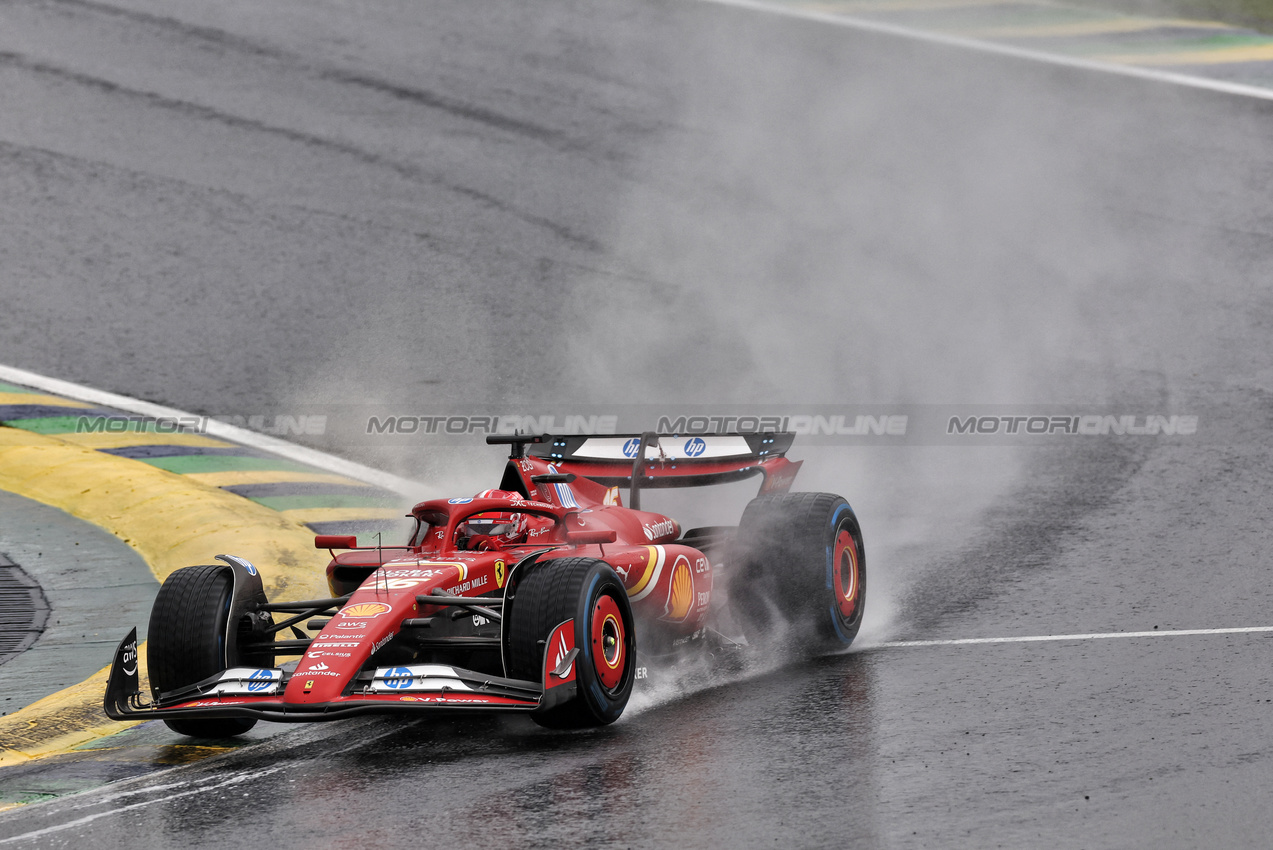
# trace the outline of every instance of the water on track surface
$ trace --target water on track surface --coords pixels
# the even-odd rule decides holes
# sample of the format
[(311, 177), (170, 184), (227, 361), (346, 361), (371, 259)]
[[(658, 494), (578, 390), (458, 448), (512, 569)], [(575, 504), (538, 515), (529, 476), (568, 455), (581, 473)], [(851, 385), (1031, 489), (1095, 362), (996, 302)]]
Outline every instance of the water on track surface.
[[(838, 31), (689, 3), (429, 4), (345, 5), (130, 3), (6, 4), (0, 34), (0, 259), (7, 276), (0, 361), (202, 412), (246, 414), (317, 401), (459, 403), (469, 400), (972, 403), (1120, 404), (1138, 413), (1180, 410), (1201, 416), (1198, 439), (1108, 438), (1059, 446), (810, 450), (800, 487), (844, 491), (863, 518), (872, 571), (867, 643), (888, 639), (1267, 625), (1263, 559), (1268, 480), (1269, 298), (1260, 285), (1270, 252), (1268, 106)], [(1267, 822), (1269, 688), (1264, 637), (866, 652), (799, 665), (652, 705), (601, 732), (560, 737), (515, 720), (402, 725), (380, 720), (287, 731), (266, 743), (133, 785), (124, 815), (94, 793), (0, 816), (0, 833), (18, 845), (73, 846), (89, 832), (104, 846), (188, 843), (395, 841), (429, 819), (496, 831), (508, 844), (705, 845), (1052, 846), (1059, 835), (1085, 846), (1252, 844)], [(362, 444), (337, 446), (359, 459), (484, 487), (499, 465), (487, 452), (444, 459)], [(199, 792), (171, 800), (149, 787), (174, 781)]]

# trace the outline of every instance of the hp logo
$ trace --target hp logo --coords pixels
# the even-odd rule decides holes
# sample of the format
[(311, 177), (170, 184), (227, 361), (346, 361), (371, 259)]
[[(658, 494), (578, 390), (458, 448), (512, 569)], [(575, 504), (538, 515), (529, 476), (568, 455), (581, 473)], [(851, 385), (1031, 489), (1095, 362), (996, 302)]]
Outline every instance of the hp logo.
[(392, 689), (405, 689), (410, 687), (414, 683), (414, 678), (412, 672), (409, 668), (401, 667), (394, 667), (386, 671), (383, 678), (386, 687)]
[(264, 669), (258, 669), (249, 676), (247, 686), (249, 692), (258, 692), (268, 689), (274, 681), (272, 672)]

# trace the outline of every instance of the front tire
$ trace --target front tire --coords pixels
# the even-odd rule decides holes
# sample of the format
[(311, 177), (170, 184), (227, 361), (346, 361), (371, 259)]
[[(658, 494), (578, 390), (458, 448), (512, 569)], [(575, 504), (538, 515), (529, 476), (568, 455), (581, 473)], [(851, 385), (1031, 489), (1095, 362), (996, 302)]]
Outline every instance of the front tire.
[(603, 561), (587, 558), (567, 558), (535, 564), (524, 577), (517, 578), (510, 601), (506, 603), (508, 673), (511, 677), (539, 681), (542, 676), (547, 640), (555, 628), (565, 620), (574, 620), (574, 645), (579, 649), (576, 664), (576, 696), (552, 708), (536, 710), (531, 717), (539, 724), (549, 728), (572, 729), (595, 727), (612, 723), (620, 717), (631, 695), (636, 669), (635, 623), (625, 587), (616, 572)]
[(830, 652), (849, 646), (859, 631), (864, 611), (866, 590), (866, 563), (861, 531), (853, 510), (841, 496), (828, 493), (795, 493), (760, 497), (750, 502), (741, 519), (730, 562), (735, 574), (729, 592), (748, 643), (771, 643), (784, 632), (787, 643), (799, 651), (809, 653)]
[[(147, 654), (150, 681), (154, 697), (197, 683), (226, 669), (226, 631), (233, 587), (233, 574), (230, 566), (204, 565), (184, 568), (173, 572), (163, 584), (156, 598), (149, 623)], [(204, 738), (223, 738), (241, 734), (251, 729), (257, 722), (255, 718), (164, 719), (168, 727), (179, 734)], [(234, 658), (229, 666), (239, 666), (239, 658)]]

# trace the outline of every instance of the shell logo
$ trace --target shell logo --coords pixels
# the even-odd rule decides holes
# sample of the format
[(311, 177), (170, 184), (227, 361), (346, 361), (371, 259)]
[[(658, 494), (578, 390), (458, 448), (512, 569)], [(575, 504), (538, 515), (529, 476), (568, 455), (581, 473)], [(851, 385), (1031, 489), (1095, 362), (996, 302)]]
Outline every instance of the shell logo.
[(668, 619), (679, 621), (685, 619), (689, 614), (694, 597), (693, 578), (688, 560), (683, 556), (678, 556), (674, 565), (670, 585), (670, 590), (667, 613)]
[(342, 609), (340, 613), (342, 617), (365, 618), (370, 619), (378, 616), (391, 610), (390, 606), (380, 603), (361, 603)]

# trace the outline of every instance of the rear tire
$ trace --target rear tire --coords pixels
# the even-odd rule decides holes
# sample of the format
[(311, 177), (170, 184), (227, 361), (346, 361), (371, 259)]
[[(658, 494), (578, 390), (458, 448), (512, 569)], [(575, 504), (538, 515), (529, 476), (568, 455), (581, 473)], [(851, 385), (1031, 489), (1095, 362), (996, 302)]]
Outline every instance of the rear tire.
[(580, 650), (575, 662), (577, 691), (575, 698), (553, 708), (534, 712), (531, 717), (543, 727), (563, 729), (589, 728), (612, 723), (620, 717), (631, 695), (635, 675), (636, 659), (634, 620), (625, 587), (616, 572), (603, 561), (587, 558), (567, 558), (536, 563), (524, 577), (517, 577), (511, 600), (506, 602), (508, 675), (514, 678), (541, 681), (547, 640), (559, 623), (574, 619), (574, 645)]
[(828, 493), (795, 493), (758, 497), (744, 511), (729, 563), (735, 569), (729, 592), (737, 617), (750, 643), (771, 644), (785, 631), (787, 643), (798, 651), (813, 653), (834, 651), (850, 645), (862, 622), (866, 591), (865, 553), (860, 528), (853, 510), (841, 496)]
[[(220, 565), (205, 565), (184, 568), (173, 572), (162, 585), (154, 603), (149, 624), (147, 655), (150, 683), (155, 697), (199, 682), (227, 669), (225, 653), (226, 625), (233, 587), (232, 568)], [(257, 722), (255, 718), (216, 718), (212, 719), (164, 719), (170, 729), (182, 735), (207, 738), (222, 738), (241, 734), (251, 729)], [(229, 666), (239, 666), (239, 658), (233, 658)]]

